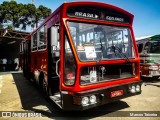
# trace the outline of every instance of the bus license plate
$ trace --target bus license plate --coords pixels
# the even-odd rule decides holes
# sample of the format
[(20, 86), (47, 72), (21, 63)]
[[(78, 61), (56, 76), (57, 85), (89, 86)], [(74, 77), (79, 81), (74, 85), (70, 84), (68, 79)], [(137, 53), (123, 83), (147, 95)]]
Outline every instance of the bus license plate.
[(111, 98), (119, 96), (122, 96), (123, 94), (123, 90), (120, 90), (116, 91), (111, 92), (110, 96), (111, 94)]

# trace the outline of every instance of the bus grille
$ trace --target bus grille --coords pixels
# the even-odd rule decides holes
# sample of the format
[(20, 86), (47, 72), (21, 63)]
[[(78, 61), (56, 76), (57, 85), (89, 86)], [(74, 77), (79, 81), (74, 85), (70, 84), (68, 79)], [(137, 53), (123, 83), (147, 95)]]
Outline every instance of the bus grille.
[(81, 74), (80, 81), (81, 85), (90, 84), (108, 81), (123, 79), (128, 78), (135, 77), (136, 71), (136, 63), (125, 63), (127, 64), (122, 64), (106, 65), (100, 65), (85, 67), (81, 68)]

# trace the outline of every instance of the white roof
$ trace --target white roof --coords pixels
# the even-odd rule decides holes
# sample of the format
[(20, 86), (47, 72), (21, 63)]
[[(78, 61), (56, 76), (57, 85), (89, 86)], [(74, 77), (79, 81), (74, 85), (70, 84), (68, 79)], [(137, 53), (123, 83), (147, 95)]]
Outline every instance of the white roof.
[(135, 38), (136, 40), (140, 40), (152, 37), (153, 36), (155, 35), (151, 35), (149, 36), (143, 36)]

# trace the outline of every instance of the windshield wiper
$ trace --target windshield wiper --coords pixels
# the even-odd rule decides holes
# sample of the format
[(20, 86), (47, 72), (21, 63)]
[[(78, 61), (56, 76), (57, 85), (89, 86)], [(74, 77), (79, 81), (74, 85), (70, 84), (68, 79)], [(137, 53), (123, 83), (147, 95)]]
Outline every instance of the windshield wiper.
[[(100, 71), (101, 68), (100, 65), (100, 62), (103, 58), (103, 47), (101, 37), (100, 39), (100, 43), (101, 55), (97, 61), (96, 60), (96, 65)], [(100, 73), (98, 71), (98, 81), (100, 81)], [(103, 78), (103, 72), (102, 74), (102, 80)]]
[(111, 46), (111, 47), (115, 54), (116, 54), (115, 50), (119, 50), (118, 51), (122, 57), (126, 59), (127, 62), (131, 62), (129, 58), (123, 53), (122, 52), (120, 48), (115, 46)]
[(103, 59), (102, 56), (103, 58), (103, 47), (101, 37), (100, 39), (100, 43), (101, 47), (100, 47), (102, 52), (101, 53), (101, 57), (99, 61)]

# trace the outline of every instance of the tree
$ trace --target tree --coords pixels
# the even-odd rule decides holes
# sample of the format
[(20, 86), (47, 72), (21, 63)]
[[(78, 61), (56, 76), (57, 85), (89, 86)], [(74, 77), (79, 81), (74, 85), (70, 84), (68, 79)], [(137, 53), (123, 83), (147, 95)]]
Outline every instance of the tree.
[(21, 17), (23, 13), (22, 13), (21, 9), (23, 9), (23, 5), (22, 4), (18, 4), (14, 1), (9, 1), (11, 2), (5, 1), (4, 1), (1, 6), (1, 8), (2, 12), (1, 12), (3, 17), (2, 19), (4, 26), (8, 28), (9, 27), (13, 28), (11, 29), (19, 28), (20, 24), (19, 22), (19, 18)]
[(25, 25), (30, 25), (33, 29), (35, 26), (35, 24), (37, 28), (39, 26), (37, 25), (43, 21), (43, 20), (51, 14), (51, 9), (48, 8), (42, 5), (41, 5), (37, 8), (32, 4), (29, 4), (25, 5), (25, 6), (28, 11), (25, 13), (24, 18), (25, 19), (20, 20), (24, 22), (24, 20), (26, 24), (23, 24), (23, 25), (25, 29)]
[(26, 29), (27, 26), (31, 26), (33, 27), (36, 23), (36, 28), (37, 26), (37, 25), (51, 13), (51, 9), (48, 8), (42, 5), (40, 5), (37, 9), (34, 4), (17, 4), (17, 2), (12, 0), (13, 1), (7, 2), (9, 1), (4, 1), (0, 6), (0, 26), (3, 26), (3, 28), (9, 28), (13, 29), (17, 28), (22, 29)]
[(42, 5), (41, 5), (37, 8), (36, 13), (36, 18), (35, 16), (36, 20), (35, 18), (36, 28), (38, 25), (38, 23), (42, 21), (51, 14), (51, 9), (49, 9), (46, 7)]
[(26, 9), (23, 9), (23, 14), (21, 18), (20, 17), (20, 22), (22, 25), (22, 29), (26, 29), (26, 26), (32, 26), (36, 23), (33, 21), (33, 19), (36, 15), (36, 8), (34, 4), (25, 4), (24, 7)]

